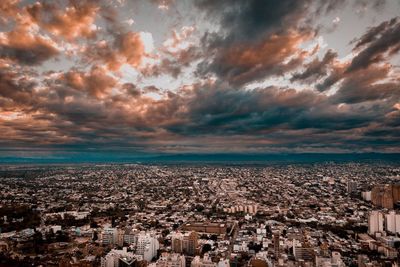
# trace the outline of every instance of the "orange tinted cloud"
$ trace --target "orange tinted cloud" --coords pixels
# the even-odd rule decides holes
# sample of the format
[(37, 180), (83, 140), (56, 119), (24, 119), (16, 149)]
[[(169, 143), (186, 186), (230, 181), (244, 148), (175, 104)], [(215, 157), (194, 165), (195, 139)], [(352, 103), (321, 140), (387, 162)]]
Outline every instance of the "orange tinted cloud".
[(27, 25), (21, 25), (12, 31), (0, 35), (0, 57), (9, 59), (17, 63), (28, 65), (36, 65), (41, 63), (55, 56), (59, 53), (55, 43), (51, 40), (33, 32)]
[(101, 98), (107, 95), (111, 90), (118, 82), (112, 77), (108, 75), (106, 70), (98, 66), (94, 66), (90, 72), (84, 72), (73, 70), (69, 71), (63, 75), (61, 80), (63, 80), (67, 86), (80, 91), (87, 91), (89, 95), (95, 96), (97, 98)]
[(69, 3), (65, 9), (51, 3), (42, 3), (38, 2), (31, 6), (27, 7), (27, 11), (32, 18), (34, 22), (38, 24), (39, 26), (57, 36), (61, 36), (70, 41), (82, 37), (89, 38), (95, 35), (94, 23), (96, 18), (96, 14), (100, 8), (93, 3), (95, 2), (70, 0)]
[(18, 11), (18, 7), (17, 6), (19, 2), (19, 0), (8, 0), (6, 1), (0, 1), (0, 23), (5, 23), (11, 17), (15, 16)]
[(230, 48), (223, 57), (222, 62), (228, 65), (243, 67), (249, 67), (261, 64), (266, 65), (280, 64), (282, 61), (297, 51), (298, 45), (306, 39), (304, 35), (293, 31), (291, 34), (279, 35), (274, 35), (260, 43), (253, 46), (249, 46), (241, 45)]
[(141, 62), (143, 56), (145, 52), (145, 47), (142, 41), (141, 37), (139, 33), (129, 32), (117, 39), (117, 46), (119, 55), (121, 59), (121, 61), (124, 61), (129, 64), (135, 67), (138, 67)]
[(134, 32), (128, 32), (123, 34), (116, 36), (114, 42), (111, 44), (105, 41), (101, 41), (97, 43), (93, 46), (88, 46), (85, 50), (86, 61), (102, 62), (106, 64), (107, 68), (112, 71), (118, 71), (120, 67), (124, 64), (128, 64), (136, 68), (141, 64), (142, 60), (145, 55), (145, 46), (142, 40), (140, 33)]

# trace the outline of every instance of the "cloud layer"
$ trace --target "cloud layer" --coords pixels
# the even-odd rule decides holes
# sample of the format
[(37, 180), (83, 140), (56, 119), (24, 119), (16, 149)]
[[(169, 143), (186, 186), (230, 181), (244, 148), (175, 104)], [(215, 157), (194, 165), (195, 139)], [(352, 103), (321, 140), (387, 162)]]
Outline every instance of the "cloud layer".
[[(5, 153), (41, 151), (118, 151), (126, 153), (182, 153), (186, 152), (207, 153), (233, 152), (256, 153), (283, 152), (400, 152), (400, 17), (390, 17), (371, 25), (362, 32), (355, 32), (350, 41), (337, 40), (338, 44), (350, 47), (348, 55), (341, 54), (323, 40), (323, 34), (332, 34), (333, 29), (323, 18), (343, 9), (348, 5), (362, 7), (378, 15), (384, 13), (386, 1), (299, 1), (295, 0), (273, 1), (185, 1), (186, 7), (179, 1), (150, 1), (144, 6), (132, 6), (140, 14), (132, 18), (124, 11), (132, 4), (124, 1), (40, 1), (36, 2), (15, 0), (0, 3), (0, 144)], [(168, 18), (164, 31), (138, 24), (146, 20), (147, 10)], [(195, 23), (182, 15), (182, 7), (195, 15)], [(334, 24), (343, 22), (334, 18)]]

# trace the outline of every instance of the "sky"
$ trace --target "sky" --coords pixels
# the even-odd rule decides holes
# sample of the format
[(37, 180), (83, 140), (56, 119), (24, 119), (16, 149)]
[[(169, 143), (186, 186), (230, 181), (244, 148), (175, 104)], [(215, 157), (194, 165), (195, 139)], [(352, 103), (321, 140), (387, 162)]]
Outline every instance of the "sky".
[(69, 154), (81, 159), (90, 152), (106, 158), (108, 154), (143, 155), (178, 153), (352, 153), (373, 152), (400, 153), (400, 0), (113, 0), (68, 0), (58, 1), (0, 0), (0, 157), (62, 157)]

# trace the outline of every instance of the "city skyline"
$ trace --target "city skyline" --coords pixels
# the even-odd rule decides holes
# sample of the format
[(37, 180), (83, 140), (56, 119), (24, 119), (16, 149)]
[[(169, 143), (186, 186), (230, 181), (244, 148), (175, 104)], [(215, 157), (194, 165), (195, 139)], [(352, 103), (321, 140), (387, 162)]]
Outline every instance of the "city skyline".
[(335, 0), (321, 1), (303, 0), (260, 1), (220, 0), (179, 1), (169, 0), (132, 1), (125, 0), (77, 1), (50, 1), (9, 0), (0, 2), (0, 160), (15, 159), (57, 159), (64, 160), (92, 158), (104, 161), (122, 158), (143, 158), (161, 155), (211, 154), (256, 155), (260, 154), (345, 153), (400, 153), (400, 2), (396, 0)]

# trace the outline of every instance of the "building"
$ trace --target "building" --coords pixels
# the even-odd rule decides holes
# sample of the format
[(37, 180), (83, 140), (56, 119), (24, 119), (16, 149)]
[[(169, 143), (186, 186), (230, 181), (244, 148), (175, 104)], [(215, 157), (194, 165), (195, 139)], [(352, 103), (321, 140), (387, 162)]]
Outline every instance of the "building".
[(294, 255), (296, 260), (298, 261), (300, 260), (309, 261), (313, 261), (315, 253), (313, 249), (309, 247), (294, 247), (293, 251), (293, 255)]
[(242, 212), (254, 215), (255, 214), (258, 212), (258, 206), (254, 204), (255, 205), (239, 205), (233, 206), (226, 208), (223, 209), (224, 212), (231, 213), (238, 213)]
[(208, 253), (205, 253), (203, 258), (202, 258), (199, 256), (194, 257), (194, 258), (191, 263), (191, 267), (217, 267), (217, 263), (212, 262), (211, 258), (209, 257)]
[(396, 233), (396, 215), (395, 211), (391, 211), (387, 214), (385, 214), (385, 227), (386, 231), (393, 233)]
[(135, 255), (131, 252), (128, 252), (126, 248), (121, 249), (123, 250), (111, 250), (106, 256), (101, 259), (101, 267), (127, 267), (136, 266), (134, 267), (141, 265), (140, 263), (143, 261), (142, 257)]
[(141, 232), (138, 236), (136, 250), (136, 254), (143, 256), (143, 260), (150, 262), (157, 254), (157, 252), (159, 248), (159, 242), (157, 238), (148, 233)]
[(378, 211), (371, 211), (369, 215), (368, 222), (368, 233), (374, 235), (379, 232), (381, 233), (384, 232), (384, 217), (382, 212)]
[(274, 250), (274, 254), (276, 258), (279, 258), (280, 254), (280, 235), (279, 231), (275, 231), (273, 234), (273, 240)]
[(171, 247), (173, 252), (178, 253), (183, 253), (183, 238), (184, 238), (183, 234), (178, 232), (179, 233), (173, 233), (171, 239)]
[(297, 262), (298, 261), (314, 261), (315, 256), (315, 252), (313, 248), (309, 245), (307, 240), (306, 240), (302, 243), (301, 243), (296, 240), (294, 240), (293, 243), (293, 254)]
[(182, 230), (187, 231), (194, 231), (202, 233), (220, 234), (224, 234), (226, 233), (227, 225), (223, 223), (219, 223), (201, 222), (188, 222), (182, 226)]
[(183, 252), (188, 255), (193, 256), (196, 254), (198, 245), (198, 236), (197, 232), (193, 231), (189, 233), (187, 233), (183, 236), (183, 240), (182, 244)]
[(105, 228), (101, 233), (101, 241), (103, 245), (113, 245), (117, 243), (118, 239), (118, 232), (117, 228)]
[(357, 183), (353, 181), (347, 180), (347, 193), (349, 194), (354, 193), (357, 189)]
[(217, 267), (230, 267), (230, 263), (228, 259), (220, 259), (219, 263), (218, 261)]
[(371, 201), (371, 191), (364, 191), (366, 192), (362, 192), (362, 199), (364, 199), (366, 201)]
[(342, 260), (341, 258), (341, 254), (338, 252), (332, 252), (332, 257), (316, 257), (315, 264), (316, 267), (344, 267), (346, 266)]
[(186, 267), (186, 260), (184, 255), (181, 255), (176, 253), (172, 253), (172, 254), (164, 252), (165, 253), (162, 253), (159, 259), (155, 264), (150, 265), (148, 266), (159, 267)]
[(371, 199), (372, 203), (376, 206), (385, 208), (389, 209), (393, 209), (395, 203), (396, 204), (399, 200), (400, 202), (400, 184), (386, 184), (384, 185), (378, 185), (374, 187), (371, 191)]
[(391, 211), (387, 214), (385, 214), (385, 230), (390, 233), (395, 234), (397, 233), (400, 234), (400, 214), (396, 214), (396, 212), (395, 211)]
[(124, 233), (123, 238), (123, 243), (128, 245), (135, 244), (137, 243), (138, 235), (133, 233)]

